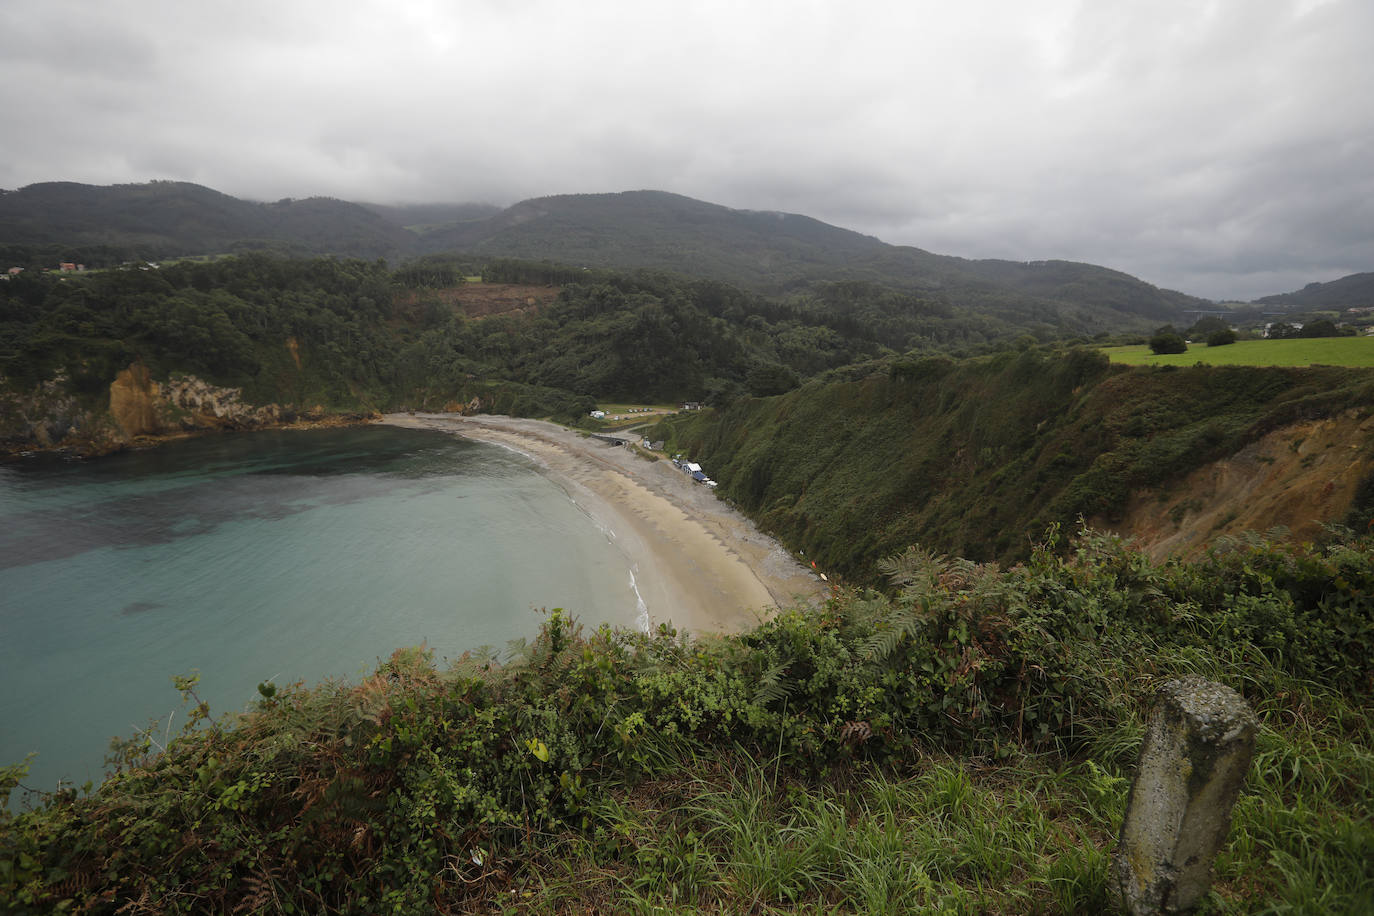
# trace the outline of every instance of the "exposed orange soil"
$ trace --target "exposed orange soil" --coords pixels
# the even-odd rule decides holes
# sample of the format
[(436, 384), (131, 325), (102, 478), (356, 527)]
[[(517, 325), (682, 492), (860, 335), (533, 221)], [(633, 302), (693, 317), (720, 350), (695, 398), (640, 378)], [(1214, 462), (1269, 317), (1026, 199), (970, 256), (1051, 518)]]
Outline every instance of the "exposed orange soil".
[(1374, 417), (1362, 416), (1362, 411), (1351, 410), (1335, 418), (1294, 424), (1274, 431), (1227, 459), (1211, 463), (1165, 488), (1136, 493), (1118, 523), (1091, 520), (1094, 526), (1132, 536), (1156, 560), (1171, 554), (1194, 555), (1217, 537), (1284, 526), (1296, 540), (1315, 539), (1325, 523), (1340, 522), (1352, 504), (1357, 487), (1374, 471)]

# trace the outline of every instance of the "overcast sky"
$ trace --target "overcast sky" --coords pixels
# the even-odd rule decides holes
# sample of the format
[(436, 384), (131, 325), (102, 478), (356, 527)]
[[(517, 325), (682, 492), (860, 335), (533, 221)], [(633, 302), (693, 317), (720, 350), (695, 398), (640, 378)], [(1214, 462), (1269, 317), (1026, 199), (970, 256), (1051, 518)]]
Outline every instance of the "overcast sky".
[(178, 178), (259, 201), (319, 195), (374, 202), (477, 201), (506, 205), (531, 196), (654, 188), (734, 207), (798, 212), (893, 242), (961, 256), (1081, 260), (1121, 269), (1156, 284), (1214, 298), (1259, 296), (1374, 267), (1374, 0), (860, 0), (715, 3), (685, 0), (350, 0), (346, 2), (154, 0), (5, 0), (0, 6), (0, 188), (64, 179), (99, 184)]

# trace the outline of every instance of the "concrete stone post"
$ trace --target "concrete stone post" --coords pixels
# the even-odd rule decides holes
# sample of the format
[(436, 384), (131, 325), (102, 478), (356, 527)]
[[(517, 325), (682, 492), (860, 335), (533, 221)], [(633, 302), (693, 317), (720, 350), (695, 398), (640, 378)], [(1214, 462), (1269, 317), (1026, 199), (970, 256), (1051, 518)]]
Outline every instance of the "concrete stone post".
[(1164, 683), (1149, 714), (1145, 736), (1112, 869), (1126, 909), (1135, 916), (1188, 912), (1211, 888), (1213, 860), (1230, 829), (1232, 811), (1252, 758), (1258, 721), (1242, 697), (1229, 688), (1198, 676)]

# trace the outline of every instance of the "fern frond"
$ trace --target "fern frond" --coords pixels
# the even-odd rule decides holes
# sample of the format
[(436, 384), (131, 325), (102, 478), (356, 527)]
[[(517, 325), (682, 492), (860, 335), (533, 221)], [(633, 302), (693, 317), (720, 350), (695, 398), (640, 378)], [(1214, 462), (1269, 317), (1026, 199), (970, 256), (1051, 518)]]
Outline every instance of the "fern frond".
[(878, 568), (893, 585), (901, 589), (903, 593), (922, 594), (934, 589), (940, 575), (949, 565), (949, 558), (914, 544), (898, 555), (879, 561)]
[(896, 609), (891, 617), (879, 624), (879, 628), (861, 647), (862, 657), (868, 661), (884, 661), (893, 654), (904, 638), (917, 632), (929, 611), (929, 601), (922, 601), (912, 605)]
[(782, 677), (793, 660), (787, 659), (770, 668), (761, 674), (759, 678), (759, 683), (752, 700), (755, 705), (767, 706), (771, 703), (790, 697), (797, 687), (796, 682)]

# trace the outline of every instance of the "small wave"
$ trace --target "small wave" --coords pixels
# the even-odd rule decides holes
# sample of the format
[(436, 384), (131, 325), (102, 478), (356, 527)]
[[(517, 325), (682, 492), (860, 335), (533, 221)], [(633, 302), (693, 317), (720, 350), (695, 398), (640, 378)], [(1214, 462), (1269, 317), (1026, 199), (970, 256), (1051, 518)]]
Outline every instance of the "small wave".
[(636, 625), (640, 631), (646, 634), (650, 632), (651, 623), (646, 603), (638, 588), (633, 569), (629, 572), (631, 588), (636, 597)]
[(609, 543), (617, 540), (617, 536), (614, 530), (604, 523), (597, 515), (590, 511), (584, 506), (569, 492), (565, 490), (565, 494), (571, 504), (575, 506), (582, 515), (591, 521), (594, 525), (605, 537)]

